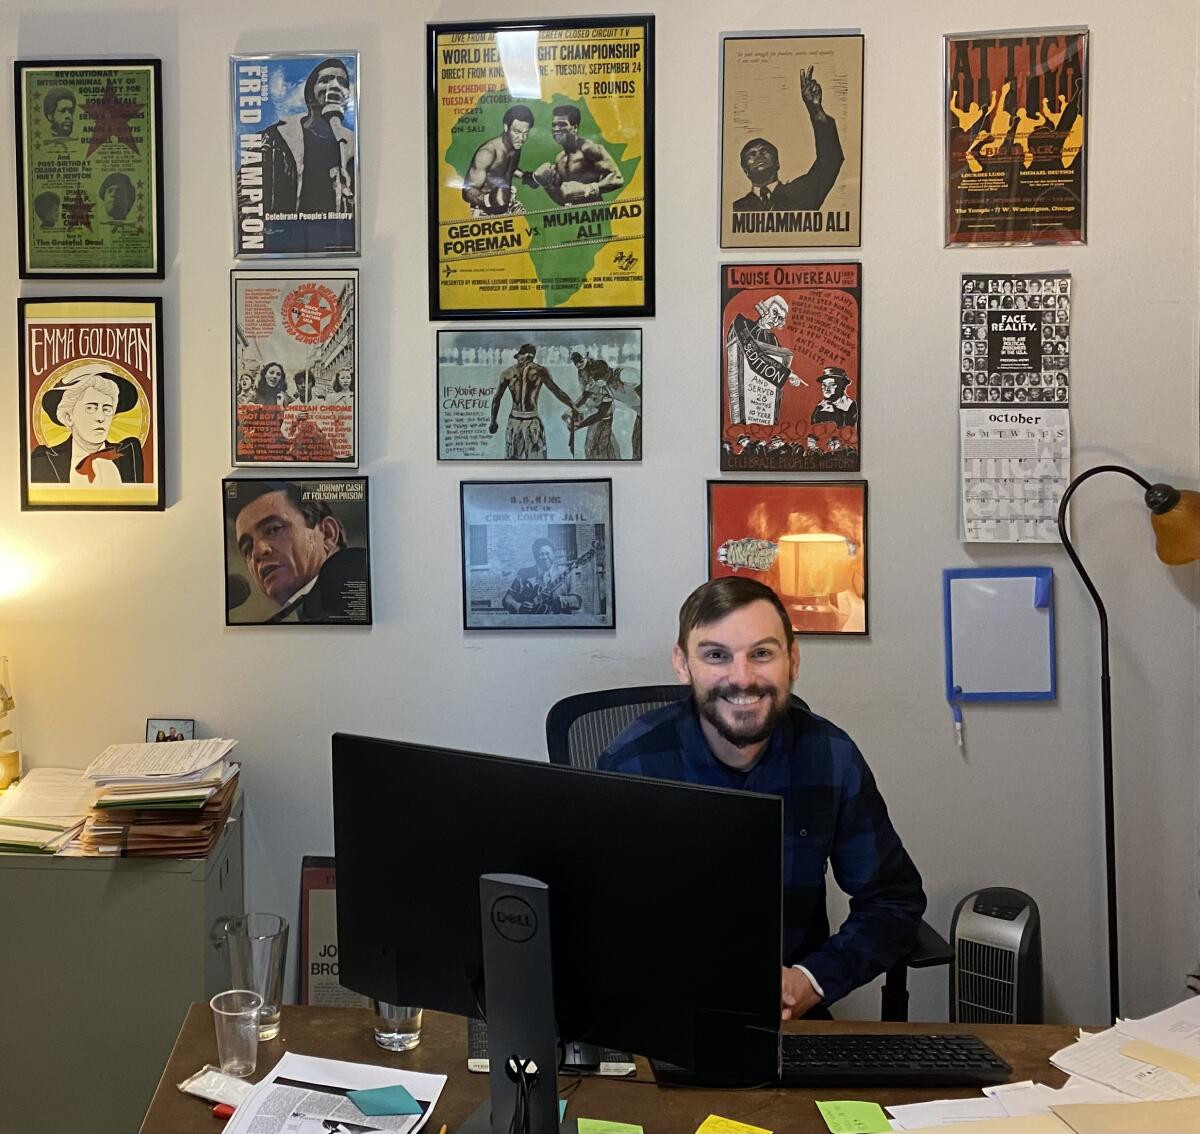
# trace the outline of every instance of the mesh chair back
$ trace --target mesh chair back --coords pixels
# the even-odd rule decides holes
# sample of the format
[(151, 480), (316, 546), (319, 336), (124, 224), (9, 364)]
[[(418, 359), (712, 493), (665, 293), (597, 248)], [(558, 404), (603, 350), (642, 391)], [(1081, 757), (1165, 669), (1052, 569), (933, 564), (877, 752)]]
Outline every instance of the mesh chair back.
[(558, 702), (550, 709), (546, 724), (548, 754), (551, 762), (594, 770), (599, 756), (614, 738), (638, 717), (651, 710), (690, 696), (690, 685), (671, 685), (632, 687), (597, 691), (574, 695)]

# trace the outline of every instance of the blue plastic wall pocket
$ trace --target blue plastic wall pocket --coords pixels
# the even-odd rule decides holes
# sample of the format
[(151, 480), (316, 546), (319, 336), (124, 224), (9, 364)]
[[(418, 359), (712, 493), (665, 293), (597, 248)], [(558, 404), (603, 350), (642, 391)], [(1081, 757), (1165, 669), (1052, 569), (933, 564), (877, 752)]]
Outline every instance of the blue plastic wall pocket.
[(946, 683), (946, 696), (951, 705), (980, 701), (1054, 700), (1056, 696), (1056, 657), (1052, 567), (1020, 568), (952, 568), (943, 570)]

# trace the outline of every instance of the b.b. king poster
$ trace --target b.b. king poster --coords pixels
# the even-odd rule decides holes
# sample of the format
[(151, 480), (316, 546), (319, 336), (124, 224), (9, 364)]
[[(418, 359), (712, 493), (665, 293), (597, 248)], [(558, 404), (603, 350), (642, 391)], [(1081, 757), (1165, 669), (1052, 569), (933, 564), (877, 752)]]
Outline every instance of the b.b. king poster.
[(864, 37), (859, 34), (815, 36), (731, 35), (723, 38), (721, 230), (721, 247), (857, 247), (860, 243)]
[(975, 33), (945, 37), (946, 246), (1086, 243), (1088, 144), (1088, 32), (1084, 27), (1012, 33)]
[(357, 52), (234, 56), (230, 59), (236, 257), (359, 254), (358, 150), (357, 140), (359, 67)]
[(857, 263), (799, 263), (721, 264), (720, 468), (724, 471), (853, 471), (861, 468), (860, 418), (861, 265)]

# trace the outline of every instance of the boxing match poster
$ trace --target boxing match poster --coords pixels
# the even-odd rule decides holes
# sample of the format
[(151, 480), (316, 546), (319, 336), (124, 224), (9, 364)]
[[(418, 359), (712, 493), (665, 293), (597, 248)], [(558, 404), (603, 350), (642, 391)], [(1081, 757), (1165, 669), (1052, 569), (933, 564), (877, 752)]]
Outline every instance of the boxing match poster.
[(277, 255), (296, 256), (351, 255), (359, 254), (358, 153), (358, 107), (359, 61), (357, 52), (234, 56), (230, 57), (233, 183), (235, 207), (234, 255), (243, 258)]
[(857, 263), (764, 264), (722, 264), (719, 269), (721, 294), (720, 465), (721, 471), (855, 471), (861, 468), (860, 417), (861, 265)]
[(428, 28), (429, 316), (434, 319), (513, 316), (654, 315), (653, 118), (653, 16), (444, 24)]
[(358, 270), (311, 271), (234, 270), (231, 274), (232, 382), (232, 463), (238, 467), (277, 466), (357, 466), (357, 425), (358, 379), (357, 318)]
[(20, 277), (25, 278), (164, 278), (161, 95), (161, 64), (160, 60), (78, 61), (15, 63), (20, 214), (18, 229)]
[(163, 488), (162, 301), (158, 298), (18, 298), (21, 480), (22, 509), (163, 509), (166, 503)]
[(721, 247), (855, 247), (860, 246), (864, 37), (860, 34), (814, 36), (737, 34), (722, 38), (722, 138), (720, 240)]
[(1084, 27), (1021, 33), (947, 36), (945, 42), (946, 246), (1086, 244), (1088, 82), (1088, 31)]

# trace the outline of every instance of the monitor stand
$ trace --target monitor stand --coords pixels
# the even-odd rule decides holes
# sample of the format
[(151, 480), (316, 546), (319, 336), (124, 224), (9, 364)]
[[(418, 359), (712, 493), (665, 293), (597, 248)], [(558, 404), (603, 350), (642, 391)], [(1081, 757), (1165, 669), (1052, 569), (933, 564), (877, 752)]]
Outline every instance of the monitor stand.
[(527, 1060), (539, 1070), (528, 1099), (528, 1134), (556, 1134), (577, 1129), (574, 1120), (559, 1124), (557, 1090), (557, 1040), (552, 977), (548, 885), (534, 878), (512, 874), (485, 874), (480, 877), (482, 948), (488, 1032), (490, 1097), (458, 1129), (461, 1134), (508, 1134), (518, 1095), (518, 1082), (511, 1072), (513, 1059)]

